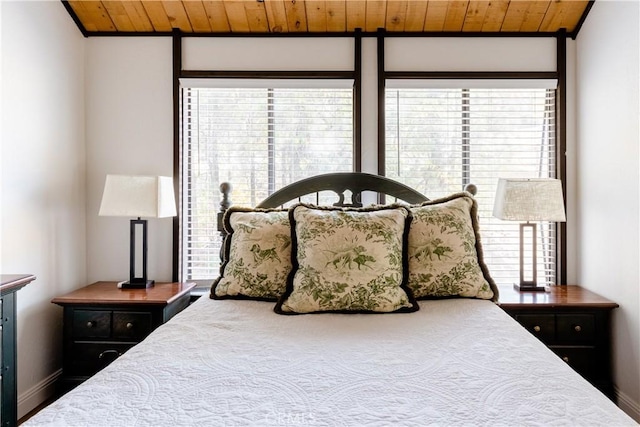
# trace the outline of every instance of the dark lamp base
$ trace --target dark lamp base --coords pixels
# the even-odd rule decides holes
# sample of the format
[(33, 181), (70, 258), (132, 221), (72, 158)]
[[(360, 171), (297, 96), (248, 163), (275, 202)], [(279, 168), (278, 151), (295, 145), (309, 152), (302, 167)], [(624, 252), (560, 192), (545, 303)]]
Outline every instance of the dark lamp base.
[(149, 288), (154, 286), (154, 280), (137, 280), (133, 281), (129, 281), (123, 282), (118, 283), (118, 288), (123, 289), (142, 289)]
[(514, 284), (514, 289), (518, 290), (520, 292), (548, 292), (550, 291), (547, 286), (528, 285)]

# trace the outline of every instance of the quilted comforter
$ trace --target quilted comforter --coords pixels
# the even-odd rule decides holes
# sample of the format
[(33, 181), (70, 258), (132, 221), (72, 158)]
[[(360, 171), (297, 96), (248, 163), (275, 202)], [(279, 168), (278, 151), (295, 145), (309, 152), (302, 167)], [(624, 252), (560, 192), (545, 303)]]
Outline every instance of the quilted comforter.
[(204, 297), (155, 331), (148, 338), (93, 377), (30, 419), (25, 425), (92, 426), (304, 426), (547, 425), (632, 425), (636, 423), (492, 302), (464, 298), (421, 302), (419, 312), (396, 314), (327, 314), (284, 316), (273, 313), (273, 304), (255, 301), (215, 301)]

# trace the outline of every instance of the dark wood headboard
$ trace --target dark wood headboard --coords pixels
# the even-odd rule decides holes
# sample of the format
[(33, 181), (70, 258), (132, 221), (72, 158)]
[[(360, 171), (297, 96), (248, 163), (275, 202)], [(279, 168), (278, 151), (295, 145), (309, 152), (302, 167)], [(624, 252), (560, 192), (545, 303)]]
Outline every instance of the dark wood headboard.
[[(345, 207), (362, 207), (362, 195), (363, 191), (369, 191), (411, 204), (417, 204), (429, 200), (425, 195), (401, 183), (382, 176), (357, 172), (347, 172), (343, 173), (332, 173), (318, 175), (295, 182), (276, 191), (255, 207), (262, 208), (276, 208), (292, 202), (299, 201), (302, 197), (314, 194), (318, 195), (322, 191), (330, 191), (336, 194), (337, 201), (332, 206)], [(218, 229), (224, 236), (222, 217), (231, 204), (230, 194), (233, 187), (228, 183), (223, 183), (219, 186), (222, 193), (221, 207), (218, 216)], [(472, 194), (476, 195), (476, 186), (469, 183), (464, 189)], [(378, 201), (382, 203), (385, 199), (379, 197)], [(349, 192), (352, 197), (347, 197)]]

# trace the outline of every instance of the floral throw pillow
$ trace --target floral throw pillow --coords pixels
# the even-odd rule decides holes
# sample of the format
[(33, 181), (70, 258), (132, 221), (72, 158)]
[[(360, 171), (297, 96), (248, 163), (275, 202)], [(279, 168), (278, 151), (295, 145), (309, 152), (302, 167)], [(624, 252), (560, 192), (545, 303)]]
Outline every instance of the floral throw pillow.
[(212, 285), (211, 298), (216, 299), (232, 298), (239, 299), (252, 299), (270, 301), (276, 301), (285, 291), (287, 278), (291, 270), (291, 249), (290, 226), (287, 210), (268, 210), (231, 207), (226, 211), (223, 221), (225, 229), (228, 234), (223, 245), (223, 263), (221, 267), (221, 275)]
[(413, 218), (410, 229), (408, 246), (409, 270), (408, 286), (412, 289), (416, 298), (443, 297), (451, 297), (455, 296), (497, 300), (498, 291), (484, 262), (477, 220), (477, 203), (470, 193), (462, 192), (444, 198), (426, 202), (420, 205), (411, 207)]
[(418, 310), (418, 306), (406, 284), (406, 240), (411, 217), (407, 207), (394, 206), (356, 209), (324, 208), (299, 203), (290, 209), (290, 218), (292, 233), (292, 271), (287, 284), (287, 290), (274, 309), (279, 314), (294, 314), (324, 312), (362, 313), (381, 312), (409, 312)]

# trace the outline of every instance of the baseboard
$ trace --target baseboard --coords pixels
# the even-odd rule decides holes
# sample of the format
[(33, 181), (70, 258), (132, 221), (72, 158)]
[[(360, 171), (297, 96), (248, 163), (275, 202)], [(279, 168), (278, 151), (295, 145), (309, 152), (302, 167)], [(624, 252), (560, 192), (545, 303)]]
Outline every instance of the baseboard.
[(22, 418), (35, 408), (47, 400), (54, 396), (56, 389), (56, 382), (62, 374), (62, 370), (61, 368), (18, 396), (18, 419)]
[(616, 387), (615, 392), (618, 404), (620, 408), (637, 422), (640, 423), (640, 404), (632, 400), (629, 396), (622, 392)]

